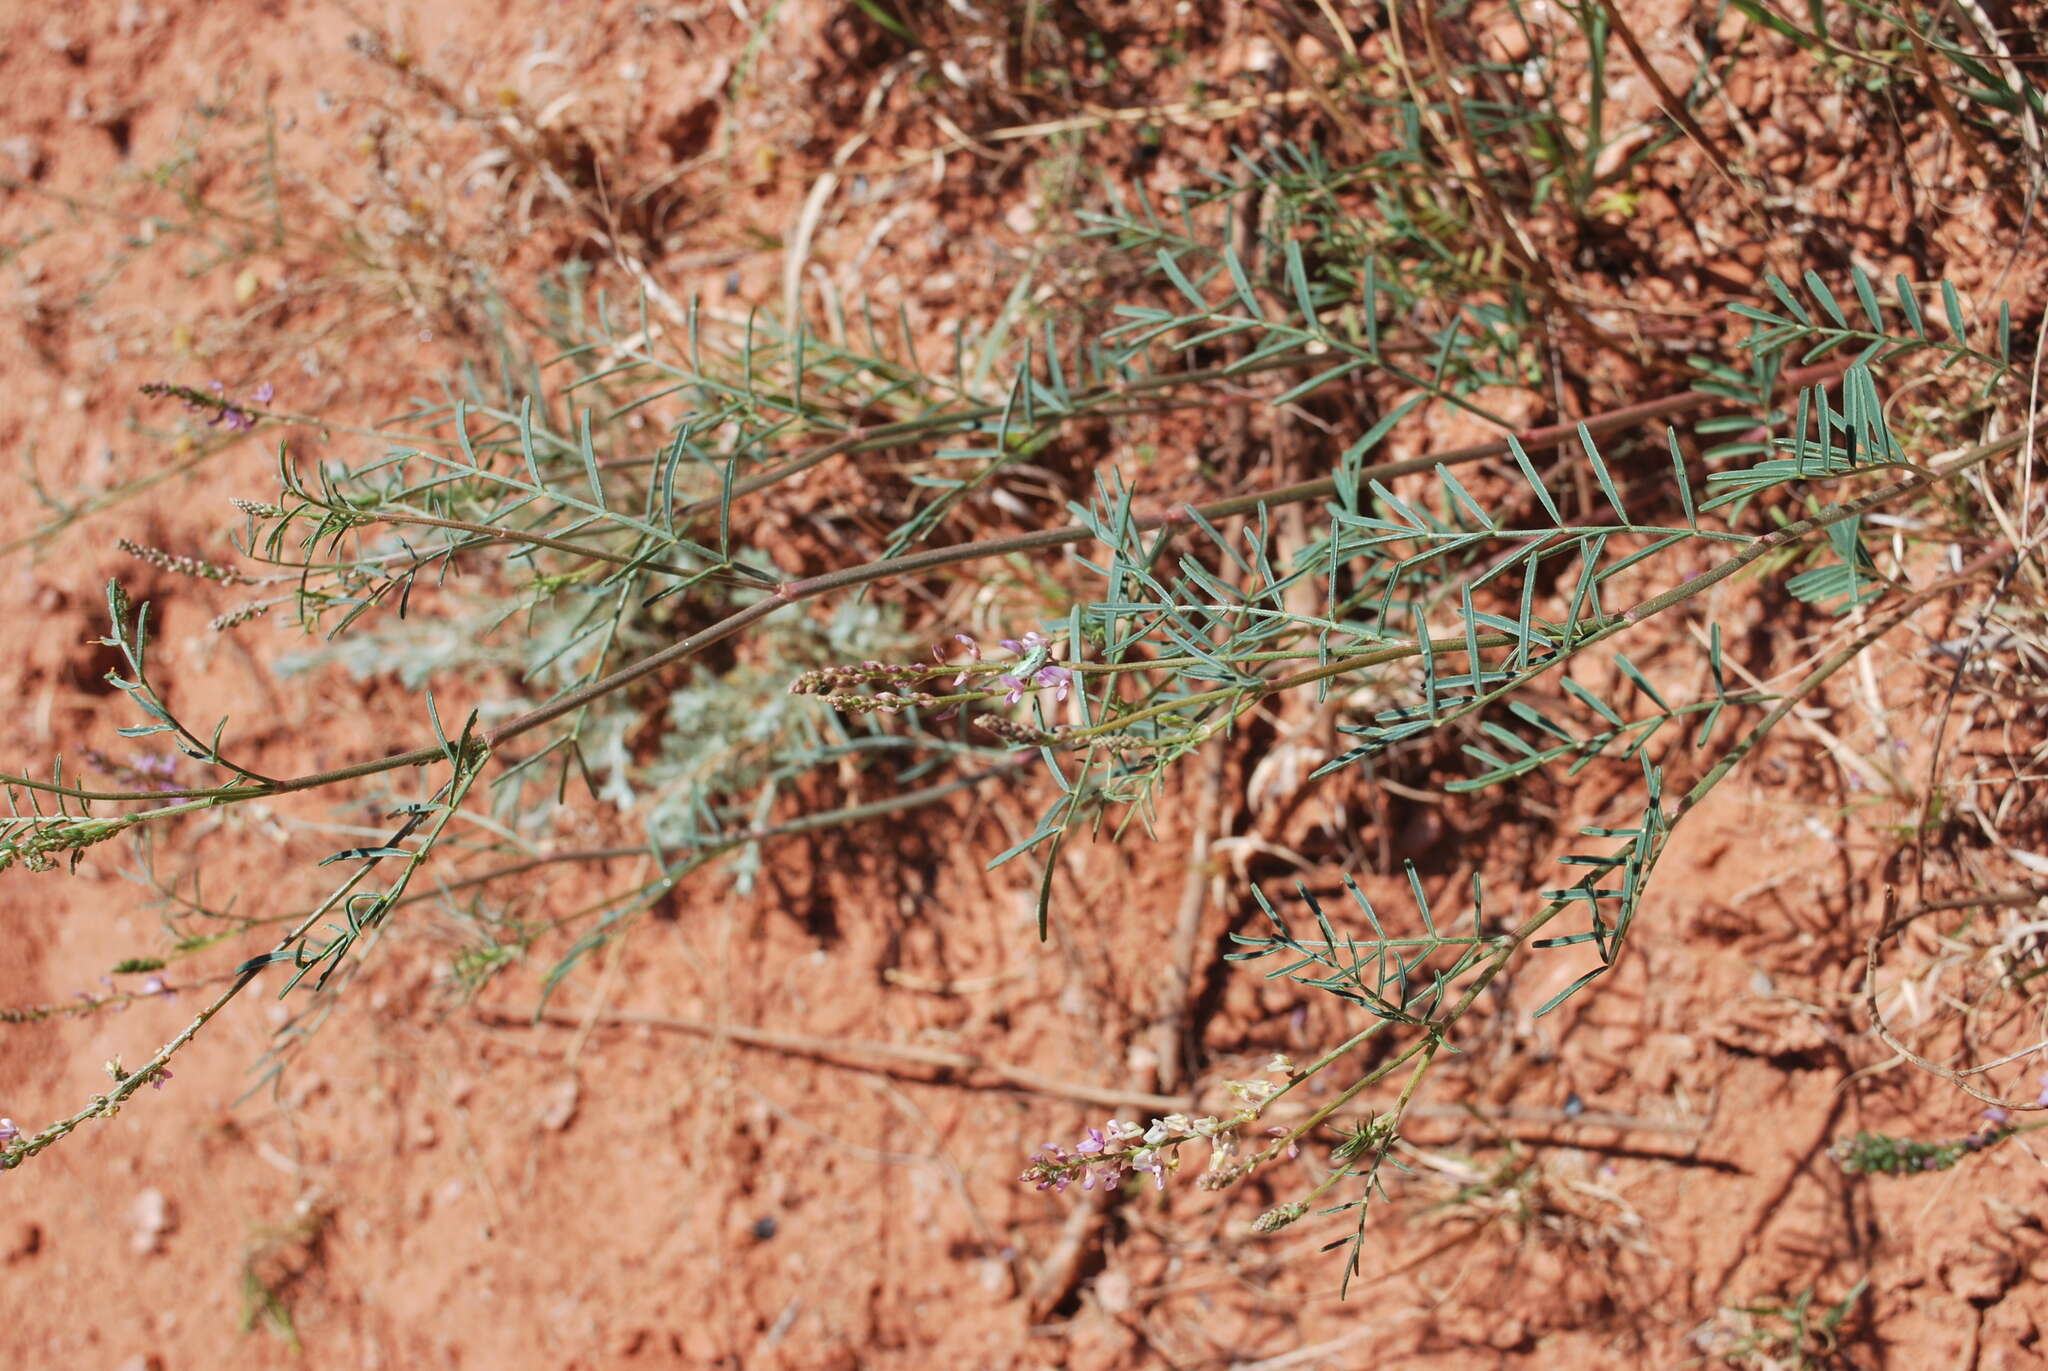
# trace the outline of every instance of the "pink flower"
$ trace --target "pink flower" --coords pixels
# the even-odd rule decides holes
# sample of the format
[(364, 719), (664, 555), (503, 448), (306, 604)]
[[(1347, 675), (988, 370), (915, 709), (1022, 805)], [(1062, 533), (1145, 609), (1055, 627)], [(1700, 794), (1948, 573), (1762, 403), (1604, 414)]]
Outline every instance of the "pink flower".
[(0, 1117), (0, 1145), (11, 1144), (21, 1136), (20, 1128), (9, 1118)]
[(1032, 678), (1036, 686), (1055, 689), (1055, 703), (1063, 703), (1068, 697), (1072, 679), (1071, 669), (1054, 665), (1043, 666)]

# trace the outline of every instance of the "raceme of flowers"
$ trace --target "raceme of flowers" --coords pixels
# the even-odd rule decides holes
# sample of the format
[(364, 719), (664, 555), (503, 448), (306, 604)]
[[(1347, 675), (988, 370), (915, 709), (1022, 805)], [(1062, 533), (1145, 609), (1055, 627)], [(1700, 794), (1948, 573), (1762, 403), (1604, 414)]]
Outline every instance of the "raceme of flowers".
[[(934, 662), (896, 665), (872, 661), (813, 669), (797, 677), (789, 688), (791, 694), (825, 696), (829, 704), (842, 710), (870, 712), (917, 708), (956, 707), (965, 699), (984, 698), (998, 690), (1012, 706), (1041, 690), (1050, 690), (1055, 704), (1066, 702), (1075, 679), (1072, 669), (1049, 660), (1053, 640), (1033, 629), (1020, 638), (1000, 639), (1000, 646), (1017, 658), (1014, 662), (984, 663), (982, 648), (975, 638), (962, 632), (952, 636), (970, 654), (966, 664), (945, 662), (943, 647), (934, 650)], [(948, 688), (956, 693), (993, 674), (993, 689), (964, 696), (940, 696), (927, 687), (950, 671), (954, 672)]]
[[(1951, 1169), (1965, 1158), (1993, 1146), (2020, 1131), (2005, 1109), (1994, 1107), (1981, 1112), (1978, 1128), (1961, 1139), (1930, 1142), (1865, 1131), (1858, 1132), (1853, 1138), (1840, 1140), (1830, 1149), (1833, 1159), (1848, 1174), (1906, 1175)], [(2039, 1103), (2048, 1108), (2048, 1084), (2044, 1084)]]
[(243, 432), (253, 428), (257, 417), (255, 409), (268, 405), (274, 397), (274, 388), (270, 382), (262, 382), (250, 394), (246, 405), (227, 400), (223, 383), (211, 381), (204, 389), (167, 382), (153, 382), (140, 387), (145, 395), (180, 399), (188, 410), (213, 413), (207, 426), (224, 428), (231, 432)]
[[(1027, 694), (1040, 688), (1053, 689), (1055, 703), (1063, 703), (1068, 697), (1073, 678), (1071, 669), (1045, 661), (1052, 640), (1035, 630), (1027, 632), (1022, 639), (1001, 639), (999, 645), (1020, 659), (1019, 668), (998, 675), (995, 680), (1005, 691), (1006, 703), (1016, 704)], [(955, 641), (967, 648), (974, 663), (982, 662), (982, 652), (976, 639), (964, 633), (954, 635)], [(968, 681), (974, 673), (963, 670), (951, 683), (956, 689)]]
[[(1210, 1147), (1209, 1165), (1197, 1184), (1207, 1190), (1221, 1189), (1242, 1178), (1253, 1164), (1236, 1156), (1238, 1130), (1253, 1120), (1282, 1087), (1270, 1080), (1228, 1081), (1228, 1088), (1246, 1107), (1226, 1117), (1192, 1117), (1177, 1112), (1143, 1125), (1114, 1118), (1089, 1129), (1071, 1147), (1048, 1141), (1035, 1153), (1018, 1180), (1041, 1191), (1062, 1192), (1078, 1181), (1084, 1190), (1117, 1190), (1128, 1173), (1143, 1173), (1151, 1175), (1155, 1189), (1164, 1189), (1167, 1175), (1181, 1167), (1180, 1147), (1194, 1140), (1206, 1141)], [(1269, 1073), (1290, 1076), (1294, 1066), (1285, 1056), (1276, 1056), (1268, 1066)], [(1285, 1155), (1290, 1159), (1298, 1155), (1298, 1147), (1290, 1144)], [(1284, 1138), (1287, 1129), (1273, 1128), (1268, 1135)]]

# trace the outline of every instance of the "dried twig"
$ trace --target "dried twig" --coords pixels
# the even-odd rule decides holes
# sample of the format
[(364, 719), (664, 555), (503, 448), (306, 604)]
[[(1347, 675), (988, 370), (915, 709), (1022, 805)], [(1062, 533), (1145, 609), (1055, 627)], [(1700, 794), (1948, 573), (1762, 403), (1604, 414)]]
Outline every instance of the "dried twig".
[[(994, 1077), (1003, 1084), (1030, 1091), (1111, 1107), (1128, 1106), (1162, 1112), (1186, 1112), (1193, 1107), (1192, 1099), (1108, 1088), (1063, 1080), (968, 1053), (911, 1045), (807, 1035), (631, 1011), (607, 1011), (594, 1017), (596, 1022), (611, 1025), (634, 1025), (724, 1039), (747, 1046), (820, 1058), (833, 1065), (839, 1057), (865, 1057)], [(478, 1014), (487, 1022), (506, 1027), (526, 1027), (538, 1022), (581, 1028), (586, 1016), (565, 1011), (546, 1011), (536, 1016), (499, 1009), (481, 1009)]]
[(2010, 1055), (1994, 1063), (1958, 1070), (1936, 1064), (1907, 1047), (1889, 1028), (1877, 1004), (1878, 949), (1884, 941), (1900, 932), (1917, 918), (1931, 910), (1931, 906), (1921, 905), (1904, 917), (1899, 917), (1897, 890), (1888, 884), (1885, 893), (1885, 919), (1866, 944), (1865, 1006), (1874, 1032), (1879, 1039), (1906, 1060), (1932, 1075), (1942, 1078), (1989, 1106), (2014, 1111), (2048, 1110), (2048, 1104), (2037, 1099), (1998, 1097), (1979, 1088), (1965, 1078), (2012, 1059)]

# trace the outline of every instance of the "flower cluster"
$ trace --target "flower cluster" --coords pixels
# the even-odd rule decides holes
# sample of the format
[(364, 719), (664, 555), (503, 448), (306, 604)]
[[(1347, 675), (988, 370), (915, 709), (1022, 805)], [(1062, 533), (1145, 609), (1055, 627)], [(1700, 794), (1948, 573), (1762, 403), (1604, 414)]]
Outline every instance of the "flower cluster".
[[(1967, 1156), (1983, 1151), (2018, 1131), (2004, 1109), (1993, 1108), (1983, 1111), (1978, 1128), (1961, 1139), (1938, 1142), (1927, 1142), (1861, 1130), (1851, 1139), (1839, 1140), (1831, 1149), (1831, 1155), (1842, 1170), (1853, 1175), (1869, 1174), (1902, 1175), (1951, 1169)], [(2043, 1089), (2043, 1102), (2048, 1104), (2048, 1089)]]
[[(920, 688), (936, 671), (922, 664), (891, 664), (870, 660), (864, 662), (823, 667), (803, 672), (790, 684), (789, 693), (796, 695), (819, 695), (828, 697), (835, 707), (859, 708), (859, 702), (887, 699), (898, 705), (923, 701), (934, 699)], [(881, 688), (875, 695), (865, 696), (855, 693), (864, 686)]]
[[(1019, 1180), (1042, 1191), (1062, 1192), (1078, 1179), (1084, 1189), (1117, 1189), (1127, 1172), (1151, 1173), (1156, 1189), (1164, 1189), (1167, 1174), (1180, 1166), (1179, 1148), (1188, 1141), (1205, 1140), (1211, 1148), (1209, 1166), (1197, 1184), (1206, 1190), (1222, 1189), (1248, 1174), (1255, 1162), (1236, 1158), (1237, 1135), (1283, 1087), (1270, 1080), (1226, 1081), (1227, 1089), (1246, 1106), (1228, 1117), (1193, 1117), (1179, 1113), (1153, 1119), (1145, 1126), (1112, 1118), (1099, 1128), (1091, 1128), (1071, 1148), (1049, 1141), (1034, 1154)], [(1285, 1055), (1276, 1055), (1267, 1066), (1268, 1073), (1291, 1077), (1295, 1067)], [(1298, 1155), (1298, 1148), (1290, 1143), (1284, 1154), (1291, 1159)], [(1268, 1129), (1275, 1138), (1286, 1137), (1287, 1129)]]
[(1262, 1235), (1269, 1235), (1296, 1222), (1307, 1213), (1309, 1206), (1306, 1201), (1294, 1201), (1277, 1206), (1263, 1214), (1252, 1223), (1252, 1232)]
[(1001, 740), (1017, 746), (1058, 746), (1062, 734), (1069, 731), (1060, 729), (1046, 730), (1002, 715), (982, 714), (972, 720), (977, 728)]
[(224, 632), (268, 613), (272, 606), (267, 602), (254, 602), (218, 616), (209, 622), (209, 630), (216, 632)]
[[(1042, 688), (1054, 690), (1055, 703), (1063, 703), (1067, 698), (1074, 680), (1071, 669), (1046, 661), (1052, 640), (1035, 630), (1027, 632), (1022, 639), (1001, 639), (1000, 646), (1020, 659), (1014, 667), (997, 675), (996, 682), (1005, 692), (1006, 703), (1016, 704), (1027, 694)], [(954, 635), (956, 641), (968, 649), (972, 662), (982, 662), (982, 652), (976, 639), (964, 633)], [(952, 681), (955, 689), (966, 682), (974, 672), (964, 670)]]
[(191, 576), (227, 585), (242, 585), (257, 584), (254, 579), (237, 572), (188, 556), (171, 553), (165, 550), (138, 543), (124, 537), (116, 541), (120, 550), (166, 572)]
[(1156, 1188), (1163, 1189), (1167, 1172), (1178, 1169), (1180, 1145), (1197, 1137), (1214, 1137), (1225, 1126), (1213, 1118), (1195, 1119), (1176, 1114), (1152, 1120), (1148, 1127), (1112, 1119), (1099, 1128), (1091, 1128), (1071, 1149), (1049, 1141), (1034, 1155), (1019, 1180), (1042, 1190), (1062, 1192), (1078, 1178), (1085, 1189), (1117, 1190), (1127, 1170), (1151, 1173)]
[(1073, 670), (1048, 661), (1051, 639), (1033, 630), (1020, 639), (1002, 639), (1002, 646), (1019, 659), (1013, 663), (993, 663), (983, 667), (980, 644), (968, 634), (955, 634), (954, 639), (969, 651), (968, 664), (947, 663), (943, 644), (933, 650), (933, 663), (893, 664), (871, 661), (830, 666), (803, 672), (788, 687), (791, 694), (824, 696), (834, 708), (855, 712), (895, 711), (908, 708), (947, 709), (946, 718), (965, 701), (981, 697), (981, 693), (939, 696), (928, 687), (951, 672), (950, 690), (957, 691), (991, 675), (990, 667), (999, 666), (992, 683), (1012, 705), (1039, 689), (1053, 690), (1055, 703), (1065, 702), (1073, 684)]
[(165, 1066), (158, 1066), (153, 1069), (146, 1067), (141, 1072), (127, 1073), (118, 1055), (104, 1063), (104, 1069), (117, 1087), (123, 1087), (138, 1076), (153, 1089), (160, 1090), (173, 1078), (173, 1073)]
[(257, 417), (253, 407), (267, 406), (274, 397), (274, 387), (267, 381), (252, 390), (247, 406), (228, 401), (223, 383), (214, 380), (204, 389), (164, 382), (153, 382), (142, 386), (142, 392), (153, 397), (165, 397), (179, 399), (188, 410), (213, 413), (208, 426), (224, 428), (231, 432), (242, 432), (253, 428)]
[(87, 760), (110, 774), (139, 787), (162, 791), (173, 791), (182, 789), (176, 778), (177, 756), (137, 751), (125, 762), (87, 747), (83, 752)]
[(51, 853), (72, 852), (74, 862), (84, 849), (108, 840), (129, 827), (132, 820), (123, 818), (96, 819), (73, 816), (55, 816), (25, 822), (17, 831), (0, 833), (0, 873), (18, 862), (29, 871), (49, 871), (57, 865)]

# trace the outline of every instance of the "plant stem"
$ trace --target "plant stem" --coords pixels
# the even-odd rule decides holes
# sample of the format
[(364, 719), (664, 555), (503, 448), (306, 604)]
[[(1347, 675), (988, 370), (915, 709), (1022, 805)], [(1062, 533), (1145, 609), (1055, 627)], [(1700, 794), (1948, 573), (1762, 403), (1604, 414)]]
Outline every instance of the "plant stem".
[[(1090, 527), (1079, 523), (904, 554), (780, 584), (771, 596), (638, 661), (513, 718), (486, 735), (494, 749), (620, 689), (685, 660), (790, 605), (837, 591), (967, 562), (1084, 542), (1096, 536)], [(335, 769), (277, 781), (273, 784), (152, 792), (87, 791), (0, 773), (0, 783), (76, 799), (109, 801), (208, 798), (231, 801), (316, 788), (435, 761), (443, 755), (439, 746), (426, 746)], [(1275, 506), (1327, 498), (1337, 492), (1334, 476), (1188, 505), (1131, 521), (1141, 531), (1192, 525), (1196, 515), (1211, 522)], [(1525, 449), (1554, 447), (1575, 440), (1581, 428), (1597, 436), (1719, 403), (1719, 397), (1702, 392), (1685, 392), (1569, 423), (1531, 430), (1519, 438)], [(1379, 480), (1507, 455), (1510, 446), (1503, 438), (1360, 469), (1359, 481)], [(2017, 446), (2019, 434), (1971, 451), (1972, 460), (1886, 488), (1875, 502), (1909, 492)], [(1838, 373), (1844, 364), (1830, 363), (1785, 375), (1786, 385), (1803, 385)], [(1774, 547), (1825, 524), (1807, 520), (1758, 541)], [(1872, 505), (1832, 506), (1844, 519)], [(1669, 601), (1686, 598), (1683, 587)]]

